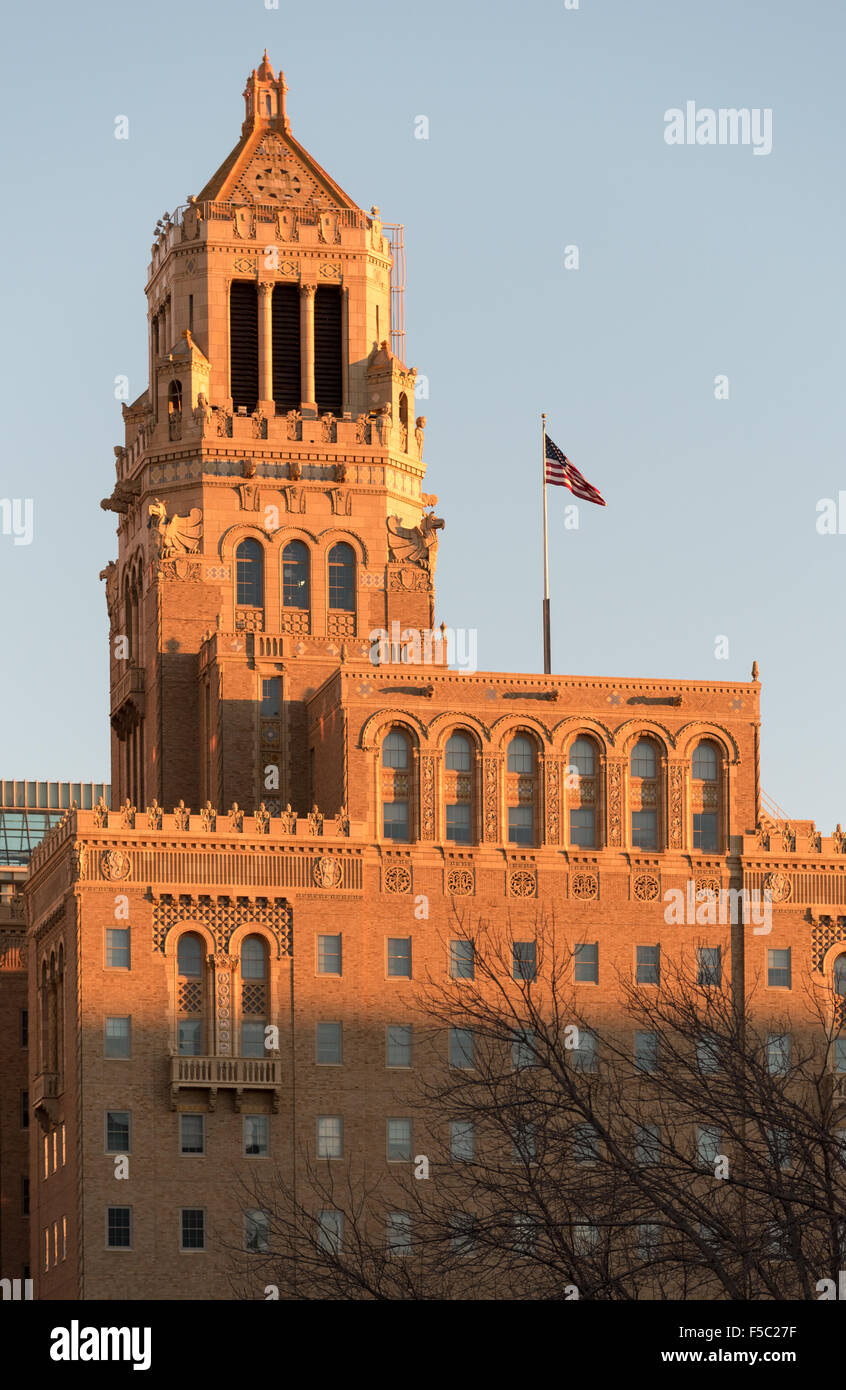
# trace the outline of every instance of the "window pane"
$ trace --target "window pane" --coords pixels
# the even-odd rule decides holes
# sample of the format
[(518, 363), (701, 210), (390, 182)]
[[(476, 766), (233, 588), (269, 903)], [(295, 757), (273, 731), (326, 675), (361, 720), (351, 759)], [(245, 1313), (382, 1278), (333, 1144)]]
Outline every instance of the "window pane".
[(261, 715), (265, 718), (279, 718), (281, 710), (281, 677), (272, 677), (262, 679)]
[(316, 1060), (318, 1064), (340, 1064), (342, 1060), (342, 1024), (338, 1022), (323, 1022), (316, 1025)]
[(598, 983), (598, 943), (581, 943), (574, 946), (574, 977), (577, 982), (589, 982)]
[(335, 545), (330, 551), (328, 559), (329, 581), (329, 609), (353, 612), (355, 608), (355, 557), (352, 549), (346, 542)]
[(593, 776), (595, 769), (595, 759), (594, 746), (590, 740), (583, 738), (578, 738), (571, 747), (569, 757), (569, 766), (575, 768), (580, 776)]
[(181, 1216), (181, 1243), (182, 1249), (203, 1249), (205, 1245), (204, 1234), (204, 1211), (200, 1209), (182, 1209)]
[(768, 986), (790, 988), (791, 984), (791, 957), (790, 949), (768, 949)]
[(836, 958), (834, 969), (834, 984), (835, 992), (841, 996), (846, 996), (846, 955), (841, 955)]
[(110, 1058), (128, 1058), (130, 1054), (130, 1017), (107, 1017), (105, 1021), (105, 1057)]
[(717, 1127), (708, 1125), (697, 1127), (697, 1154), (700, 1164), (704, 1167), (713, 1168), (721, 1149), (721, 1132)]
[(388, 1025), (386, 1032), (386, 1065), (390, 1067), (412, 1067), (412, 1040), (413, 1034), (412, 1027), (408, 1025)]
[(536, 943), (532, 941), (514, 942), (512, 950), (513, 958), (513, 979), (518, 980), (528, 980), (532, 981), (536, 979)]
[(449, 1027), (449, 1060), (450, 1066), (458, 1068), (472, 1068), (474, 1064), (474, 1039), (472, 1029), (457, 1027)]
[(131, 1244), (131, 1207), (108, 1207), (107, 1212), (107, 1243), (110, 1248), (129, 1248)]
[(241, 542), (236, 550), (236, 601), (238, 605), (257, 607), (263, 607), (263, 549), (259, 542), (253, 539), (248, 539)]
[(780, 1075), (787, 1074), (790, 1068), (791, 1048), (791, 1039), (790, 1034), (769, 1034), (767, 1040), (767, 1064), (770, 1074)]
[(125, 968), (130, 968), (130, 929), (107, 928), (106, 933), (106, 967)]
[(571, 809), (569, 813), (570, 837), (571, 844), (579, 847), (592, 848), (596, 847), (595, 820), (595, 814), (593, 809), (589, 807)]
[(124, 1153), (129, 1152), (130, 1135), (130, 1111), (106, 1111), (106, 1148), (108, 1152)]
[(651, 1072), (656, 1071), (658, 1062), (658, 1036), (655, 1032), (636, 1030), (634, 1036), (634, 1049), (635, 1065), (642, 1071)]
[(393, 729), (386, 736), (382, 745), (382, 760), (383, 766), (398, 769), (407, 769), (409, 764), (409, 749), (408, 740), (405, 734), (399, 730)]
[(178, 1051), (181, 1056), (193, 1056), (202, 1054), (203, 1034), (203, 1027), (202, 1020), (192, 1019), (179, 1019), (178, 1024)]
[(295, 539), (287, 545), (283, 553), (283, 607), (304, 609), (310, 607), (309, 556), (308, 549), (304, 542)]
[(197, 935), (189, 933), (181, 935), (178, 942), (177, 963), (179, 975), (188, 978), (198, 978), (202, 975), (203, 952), (203, 943)]
[(323, 1249), (331, 1253), (339, 1253), (343, 1243), (343, 1212), (332, 1209), (325, 1209), (320, 1211), (318, 1218), (318, 1242)]
[(388, 1213), (386, 1228), (386, 1247), (389, 1255), (401, 1257), (406, 1256), (410, 1252), (412, 1240), (412, 1218), (410, 1214), (404, 1213)]
[(457, 843), (469, 844), (471, 839), (471, 807), (468, 802), (447, 804), (446, 809), (446, 839)]
[(581, 1164), (589, 1164), (597, 1162), (599, 1158), (599, 1138), (594, 1126), (589, 1123), (582, 1123), (574, 1126), (572, 1134), (572, 1154), (574, 1162)]
[(658, 1125), (637, 1126), (635, 1133), (635, 1154), (636, 1160), (641, 1166), (656, 1165), (660, 1162), (660, 1130)]
[(342, 937), (340, 933), (336, 935), (318, 935), (318, 973), (340, 975), (342, 971)]
[(269, 1151), (269, 1117), (265, 1115), (244, 1115), (244, 1152), (249, 1155), (266, 1155)]
[(475, 1128), (472, 1122), (464, 1121), (451, 1121), (450, 1126), (450, 1158), (455, 1161), (468, 1162), (473, 1161), (475, 1154)]
[(411, 978), (412, 970), (412, 945), (410, 936), (402, 938), (388, 938), (387, 949), (387, 973), (389, 977), (396, 977)]
[(718, 987), (721, 983), (721, 947), (700, 947), (697, 951), (698, 967), (697, 984), (708, 986), (714, 985)]
[(576, 1070), (584, 1072), (594, 1072), (597, 1067), (597, 1042), (595, 1034), (585, 1029), (578, 1029), (578, 1046), (572, 1050), (573, 1064)]
[(696, 1042), (697, 1064), (700, 1072), (707, 1074), (718, 1071), (720, 1066), (720, 1048), (718, 1036), (712, 1034), (706, 1034)]
[(718, 815), (714, 812), (693, 813), (693, 848), (707, 852), (716, 852), (718, 848)]
[(631, 776), (642, 778), (656, 778), (656, 762), (655, 747), (650, 740), (641, 739), (634, 746), (631, 758)]
[(317, 1156), (325, 1158), (341, 1157), (343, 1150), (343, 1124), (341, 1116), (319, 1116), (317, 1122)]
[(410, 1118), (388, 1118), (386, 1125), (387, 1158), (392, 1161), (410, 1161), (412, 1157), (412, 1123)]
[(408, 842), (409, 838), (409, 806), (407, 801), (399, 801), (397, 802), (384, 802), (383, 807), (383, 838), (398, 841)]
[(692, 763), (692, 775), (695, 780), (716, 781), (718, 766), (717, 753), (715, 747), (708, 743), (700, 743), (694, 753)]
[(524, 736), (516, 736), (509, 745), (507, 757), (507, 771), (512, 772), (530, 774), (534, 772), (534, 750), (532, 742)]
[(534, 1044), (534, 1030), (515, 1030), (513, 1034), (512, 1049), (512, 1066), (517, 1069), (533, 1066), (537, 1063)]
[(638, 983), (660, 984), (660, 946), (638, 946), (636, 948), (636, 978)]
[(244, 1214), (244, 1240), (245, 1250), (255, 1253), (259, 1253), (267, 1251), (269, 1247), (270, 1221), (268, 1214), (260, 1211), (251, 1211)]
[(204, 1116), (200, 1114), (180, 1114), (180, 1153), (185, 1154), (202, 1154), (204, 1150)]
[(508, 807), (508, 837), (510, 843), (529, 845), (534, 844), (534, 812), (531, 806)]
[(657, 813), (652, 810), (647, 811), (632, 812), (632, 844), (634, 848), (651, 849), (657, 849)]
[(241, 971), (242, 979), (264, 979), (266, 970), (266, 949), (264, 940), (260, 937), (251, 934), (243, 941), (241, 949)]
[(468, 737), (462, 734), (454, 734), (447, 740), (445, 763), (446, 769), (460, 771), (470, 771), (472, 755), (471, 743)]
[(242, 1025), (242, 1050), (241, 1055), (246, 1058), (260, 1058), (266, 1056), (265, 1041), (265, 1023), (261, 1020), (243, 1020)]
[(450, 974), (453, 979), (474, 979), (475, 971), (475, 961), (474, 946), (471, 941), (463, 940), (451, 940), (450, 945)]

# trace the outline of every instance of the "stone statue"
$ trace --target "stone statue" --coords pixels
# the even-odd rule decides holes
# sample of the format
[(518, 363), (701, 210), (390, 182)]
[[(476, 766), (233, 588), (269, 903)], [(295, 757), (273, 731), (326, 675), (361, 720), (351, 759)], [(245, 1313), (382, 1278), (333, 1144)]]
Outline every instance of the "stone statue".
[(256, 833), (265, 835), (269, 833), (270, 814), (267, 810), (264, 802), (260, 806), (254, 814)]
[(424, 438), (424, 434), (427, 418), (424, 416), (418, 416), (415, 422), (415, 438), (418, 450), (418, 454), (422, 454)]
[(288, 802), (285, 811), (281, 813), (281, 818), (283, 834), (296, 834), (296, 824), (297, 816), (292, 810), (290, 802)]
[(176, 555), (189, 554), (198, 552), (202, 534), (203, 526), (201, 509), (193, 507), (187, 517), (174, 515), (168, 520), (166, 512), (166, 504), (158, 498), (148, 506), (149, 526), (153, 525), (156, 518), (161, 557), (166, 558)]
[(211, 801), (207, 800), (205, 807), (200, 811), (201, 825), (204, 831), (212, 831), (216, 829), (216, 809), (212, 807)]
[(184, 800), (180, 800), (173, 812), (174, 816), (176, 829), (183, 831), (188, 829), (189, 825), (189, 810), (185, 807)]
[(108, 810), (104, 798), (101, 796), (93, 813), (95, 828), (107, 828), (108, 824)]
[(335, 819), (335, 833), (339, 835), (349, 836), (350, 830), (350, 821), (345, 806), (341, 805)]
[(146, 808), (148, 827), (152, 830), (160, 830), (162, 826), (163, 811), (154, 797), (152, 804)]
[(234, 802), (228, 813), (228, 828), (233, 831), (241, 833), (243, 829), (243, 819), (244, 813), (239, 807), (238, 803)]
[(403, 526), (400, 517), (396, 515), (385, 519), (389, 534), (388, 541), (392, 560), (400, 562), (406, 562), (425, 567), (430, 567), (430, 552), (436, 552), (437, 542), (437, 531), (444, 528), (445, 522), (428, 511), (423, 516), (419, 525), (412, 527)]
[(130, 804), (128, 797), (121, 808), (121, 824), (126, 827), (134, 829), (135, 823), (136, 808)]
[(324, 818), (322, 813), (319, 812), (315, 803), (308, 815), (308, 819), (309, 833), (315, 836), (322, 835)]

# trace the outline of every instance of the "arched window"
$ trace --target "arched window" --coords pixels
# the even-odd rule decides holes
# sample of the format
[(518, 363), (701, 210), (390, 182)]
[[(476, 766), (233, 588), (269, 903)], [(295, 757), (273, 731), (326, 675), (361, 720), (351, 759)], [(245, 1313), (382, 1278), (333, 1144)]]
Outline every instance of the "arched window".
[(177, 950), (177, 1013), (178, 1051), (180, 1055), (201, 1055), (205, 1048), (205, 1011), (204, 940), (195, 933), (184, 933), (179, 939)]
[[(597, 766), (597, 755), (595, 745), (591, 739), (580, 736), (571, 745), (568, 757), (568, 783), (567, 788), (569, 844), (581, 848), (597, 848), (597, 814), (598, 798), (595, 777)], [(579, 775), (576, 779), (569, 777), (573, 770)]]
[(516, 735), (509, 744), (507, 755), (507, 798), (508, 842), (524, 845), (533, 845), (536, 841), (536, 811), (538, 795), (538, 783), (535, 745), (526, 735)]
[(836, 994), (842, 997), (846, 997), (846, 954), (841, 954), (836, 959), (834, 965), (834, 989)]
[(283, 604), (284, 608), (308, 609), (310, 605), (310, 572), (308, 547), (302, 540), (293, 540), (283, 550)]
[(168, 390), (168, 414), (181, 413), (182, 409), (182, 383), (175, 379), (170, 382)]
[(342, 542), (333, 546), (328, 555), (329, 599), (329, 609), (347, 612), (355, 612), (355, 553), (349, 544)]
[(235, 553), (236, 563), (236, 602), (238, 606), (260, 608), (264, 606), (264, 553), (261, 544), (252, 537), (242, 541), (238, 546)]
[(382, 744), (383, 792), (382, 814), (383, 838), (396, 841), (406, 841), (410, 840), (411, 820), (411, 781), (409, 739), (402, 730), (394, 728), (387, 733)]
[(650, 738), (640, 738), (632, 749), (630, 765), (631, 777), (630, 786), (631, 830), (631, 842), (633, 847), (648, 850), (657, 850), (659, 846), (659, 811), (658, 763), (655, 744)]
[(456, 732), (447, 740), (445, 752), (445, 836), (448, 841), (461, 844), (470, 844), (473, 839), (473, 745), (470, 738), (464, 733)]
[(241, 1056), (257, 1058), (267, 1056), (264, 1044), (268, 1010), (267, 965), (267, 946), (263, 938), (257, 935), (250, 935), (242, 942), (240, 954), (241, 984)]
[(717, 751), (713, 744), (706, 742), (701, 742), (694, 751), (692, 762), (692, 775), (694, 779), (709, 782), (718, 780), (718, 762)]

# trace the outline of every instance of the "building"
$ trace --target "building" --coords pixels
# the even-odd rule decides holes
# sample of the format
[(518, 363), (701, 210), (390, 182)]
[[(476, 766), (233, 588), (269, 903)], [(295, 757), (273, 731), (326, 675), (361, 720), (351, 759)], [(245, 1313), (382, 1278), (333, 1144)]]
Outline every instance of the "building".
[(26, 891), (30, 1018), (39, 1020), (29, 1051), (31, 1263), (39, 1298), (206, 1298), (227, 1296), (225, 1245), (255, 1238), (231, 1184), (264, 1163), (293, 1174), (304, 1152), (387, 1163), (386, 1122), (403, 1115), (411, 1069), (391, 1052), (385, 1030), (412, 1027), (415, 981), (448, 971), (448, 930), (455, 907), (505, 915), (530, 942), (540, 910), (553, 905), (573, 937), (588, 944), (581, 987), (592, 992), (598, 1021), (615, 1013), (614, 965), (631, 964), (640, 943), (667, 942), (666, 890), (770, 887), (775, 905), (769, 936), (732, 929), (717, 941), (733, 980), (757, 973), (789, 990), (809, 971), (830, 975), (846, 937), (845, 837), (767, 814), (759, 783), (759, 681), (647, 680), (450, 671), (435, 623), (434, 574), (441, 521), (424, 486), (424, 418), (414, 416), (415, 372), (401, 361), (399, 234), (359, 208), (290, 134), (284, 81), (265, 59), (247, 80), (242, 138), (200, 193), (157, 227), (148, 277), (150, 388), (128, 408), (108, 507), (118, 518), (118, 557), (103, 570), (110, 621), (113, 803), (71, 810), (34, 851)]

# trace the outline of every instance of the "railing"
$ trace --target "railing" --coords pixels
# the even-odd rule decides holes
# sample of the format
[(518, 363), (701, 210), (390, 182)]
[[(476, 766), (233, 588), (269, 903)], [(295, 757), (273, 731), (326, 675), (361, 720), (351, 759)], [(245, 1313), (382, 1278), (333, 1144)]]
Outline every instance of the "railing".
[(762, 790), (760, 794), (761, 809), (765, 816), (774, 823), (780, 822), (789, 822), (790, 818), (787, 812), (773, 800)]
[(230, 1058), (218, 1056), (179, 1056), (171, 1059), (171, 1084), (186, 1086), (226, 1086), (276, 1087), (281, 1084), (281, 1059), (263, 1058)]
[(116, 682), (112, 692), (111, 705), (112, 711), (116, 711), (131, 693), (144, 693), (145, 687), (145, 668), (134, 666), (123, 673)]

